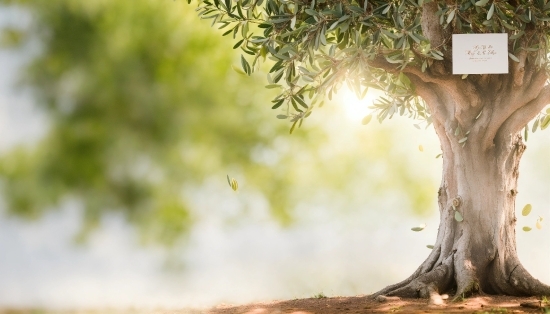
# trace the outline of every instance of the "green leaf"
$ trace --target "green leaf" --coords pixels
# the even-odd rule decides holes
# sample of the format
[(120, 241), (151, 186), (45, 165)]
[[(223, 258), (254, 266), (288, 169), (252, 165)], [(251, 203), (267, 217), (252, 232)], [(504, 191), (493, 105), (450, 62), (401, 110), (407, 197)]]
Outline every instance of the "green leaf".
[(295, 120), (290, 129), (289, 134), (292, 134), (295, 128), (296, 124), (298, 121), (299, 120)]
[(528, 232), (532, 230), (532, 228), (528, 226), (524, 226), (522, 229), (524, 230), (522, 231)]
[(276, 105), (273, 105), (271, 109), (276, 109), (280, 107), (284, 102), (284, 99), (282, 99), (278, 101), (274, 104)]
[(540, 126), (542, 131), (543, 130), (547, 128), (550, 124), (550, 115), (548, 115), (541, 121)]
[(233, 178), (232, 177), (230, 184), (231, 188), (235, 191), (239, 190), (238, 189), (238, 182)]
[(306, 13), (309, 15), (313, 16), (317, 16), (319, 14), (314, 10), (310, 9), (306, 9), (305, 12)]
[(231, 66), (234, 71), (240, 74), (245, 75), (247, 74), (244, 71), (237, 67), (233, 65)]
[(426, 224), (422, 224), (416, 227), (411, 228), (412, 231), (418, 232), (424, 230), (426, 226)]
[(520, 37), (526, 33), (523, 31), (521, 31), (509, 37), (510, 40), (514, 40), (519, 38)]
[(244, 39), (243, 39), (239, 41), (233, 46), (233, 49), (235, 49), (241, 46), (241, 45), (244, 41)]
[(229, 186), (231, 186), (231, 182), (229, 177), (227, 174), (227, 179)]
[(514, 61), (519, 63), (520, 61), (516, 56), (511, 53), (508, 54), (510, 58)]
[(487, 14), (487, 20), (490, 20), (492, 17), (494, 13), (495, 5), (494, 3), (493, 3), (490, 8)]
[(454, 217), (456, 221), (461, 222), (463, 221), (463, 217), (459, 211), (455, 211)]
[(302, 98), (296, 95), (293, 95), (292, 98), (299, 104), (303, 107), (307, 109), (308, 107), (308, 106)]
[(251, 69), (249, 64), (246, 59), (245, 59), (243, 55), (241, 55), (241, 64), (244, 71), (247, 75), (250, 75), (251, 73)]
[(530, 204), (526, 204), (522, 210), (522, 216), (528, 216), (530, 213), (532, 209), (532, 205)]
[(366, 116), (362, 119), (362, 124), (365, 125), (366, 125), (371, 121), (372, 117), (372, 115), (370, 114)]
[(289, 117), (286, 115), (278, 114), (280, 115), (275, 116), (279, 119), (286, 119)]
[(426, 245), (427, 248), (432, 249), (435, 247), (432, 245)]
[(457, 9), (453, 10), (448, 14), (446, 21), (447, 24), (451, 23), (455, 15), (456, 10)]
[(464, 137), (462, 138), (457, 142), (460, 144), (461, 144), (467, 141), (468, 137)]

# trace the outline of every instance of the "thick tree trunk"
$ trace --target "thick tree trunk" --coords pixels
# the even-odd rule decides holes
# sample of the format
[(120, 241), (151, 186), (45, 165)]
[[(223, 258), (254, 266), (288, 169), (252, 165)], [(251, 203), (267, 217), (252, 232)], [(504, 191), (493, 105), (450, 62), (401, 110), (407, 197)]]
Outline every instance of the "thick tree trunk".
[[(441, 219), (436, 243), (432, 252), (423, 264), (407, 280), (388, 287), (375, 294), (411, 297), (429, 297), (432, 303), (442, 303), (440, 294), (454, 292), (456, 297), (473, 292), (514, 295), (550, 295), (550, 287), (533, 278), (522, 266), (517, 255), (515, 237), (515, 202), (520, 159), (525, 149), (520, 133), (523, 127), (541, 111), (550, 101), (550, 89), (547, 72), (525, 48), (518, 53), (519, 62), (510, 62), (509, 74), (495, 75), (470, 75), (465, 78), (452, 74), (451, 37), (452, 27), (442, 28), (437, 11), (441, 9), (436, 2), (424, 3), (421, 22), (423, 35), (430, 39), (433, 47), (440, 47), (444, 53), (444, 61), (434, 61), (424, 72), (413, 66), (401, 70), (409, 77), (415, 88), (416, 94), (425, 100), (430, 110), (434, 127), (440, 140), (443, 153), (443, 176), (438, 195)], [(382, 59), (373, 59), (373, 65), (395, 73), (400, 72)], [(528, 47), (534, 43), (528, 41), (537, 36), (524, 36), (519, 45)]]
[[(429, 297), (432, 303), (443, 303), (440, 294), (453, 292), (456, 297), (472, 293), (481, 293), (515, 295), (550, 295), (550, 288), (531, 276), (523, 267), (518, 258), (516, 248), (516, 229), (515, 203), (520, 159), (526, 147), (518, 130), (533, 117), (523, 114), (518, 116), (517, 109), (502, 121), (497, 120), (502, 110), (506, 110), (511, 100), (500, 103), (499, 97), (492, 101), (485, 100), (483, 94), (461, 94), (453, 84), (437, 87), (419, 83), (419, 91), (435, 111), (434, 126), (440, 140), (443, 153), (443, 173), (441, 186), (438, 193), (438, 200), (441, 219), (437, 239), (431, 254), (412, 276), (400, 283), (387, 287), (374, 295), (381, 295), (411, 297)], [(466, 96), (471, 103), (487, 103), (483, 106), (464, 106), (459, 103)], [(524, 123), (511, 122), (521, 118)], [(412, 80), (420, 81), (411, 74)], [(493, 128), (495, 121), (500, 124)], [(429, 87), (423, 89), (422, 84)]]

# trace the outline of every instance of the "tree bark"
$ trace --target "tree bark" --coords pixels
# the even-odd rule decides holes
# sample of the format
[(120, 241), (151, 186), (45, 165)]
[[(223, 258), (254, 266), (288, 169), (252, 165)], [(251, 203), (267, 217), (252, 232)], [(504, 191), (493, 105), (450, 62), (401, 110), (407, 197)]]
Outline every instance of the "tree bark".
[[(440, 222), (437, 238), (433, 251), (422, 265), (408, 279), (379, 291), (375, 296), (429, 297), (433, 304), (443, 303), (440, 294), (454, 292), (455, 298), (472, 293), (502, 294), (522, 296), (533, 295), (550, 295), (550, 287), (533, 278), (522, 266), (517, 256), (515, 226), (516, 228), (515, 203), (520, 159), (526, 147), (519, 132), (549, 101), (550, 93), (544, 85), (545, 80), (535, 80), (541, 74), (533, 69), (531, 84), (514, 85), (514, 75), (495, 75), (484, 78), (480, 76), (462, 80), (457, 76), (438, 77), (427, 80), (412, 73), (407, 73), (417, 88), (417, 94), (426, 101), (431, 111), (435, 130), (440, 140), (443, 156), (443, 173), (438, 195)], [(505, 86), (515, 86), (506, 90)]]

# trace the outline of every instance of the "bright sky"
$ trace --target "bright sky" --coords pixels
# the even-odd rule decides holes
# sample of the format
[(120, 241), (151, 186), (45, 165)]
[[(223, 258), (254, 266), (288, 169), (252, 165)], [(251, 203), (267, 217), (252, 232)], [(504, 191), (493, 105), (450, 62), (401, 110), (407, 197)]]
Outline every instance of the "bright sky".
[(382, 96), (382, 92), (373, 89), (369, 90), (364, 98), (360, 99), (356, 96), (354, 92), (350, 90), (347, 86), (343, 86), (336, 96), (339, 102), (343, 107), (346, 117), (352, 122), (360, 122), (367, 115), (373, 112), (373, 110), (369, 108), (375, 100), (376, 98)]

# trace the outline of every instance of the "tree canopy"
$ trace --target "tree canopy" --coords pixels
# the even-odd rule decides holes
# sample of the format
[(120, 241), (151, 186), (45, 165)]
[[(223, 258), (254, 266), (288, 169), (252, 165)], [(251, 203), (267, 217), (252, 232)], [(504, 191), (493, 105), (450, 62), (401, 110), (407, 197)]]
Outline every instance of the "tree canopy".
[[(362, 99), (370, 87), (384, 91), (388, 97), (381, 97), (373, 106), (380, 121), (397, 114), (404, 115), (431, 123), (430, 111), (423, 100), (418, 98), (415, 88), (407, 74), (424, 77), (436, 74), (449, 73), (451, 49), (451, 33), (508, 33), (510, 41), (510, 58), (519, 65), (527, 56), (538, 67), (547, 69), (548, 35), (550, 31), (550, 4), (546, 1), (512, 1), (466, 0), (454, 2), (414, 0), (392, 1), (375, 1), (361, 0), (347, 1), (313, 0), (309, 1), (259, 0), (201, 0), (197, 9), (199, 15), (225, 30), (224, 35), (238, 39), (233, 48), (241, 48), (243, 54), (241, 59), (243, 71), (250, 74), (268, 57), (271, 61), (268, 76), (269, 88), (281, 88), (282, 92), (273, 100), (273, 109), (281, 107), (291, 122), (301, 121), (309, 115), (317, 103), (326, 97), (330, 98), (345, 83)], [(535, 119), (532, 130), (543, 129), (550, 125), (550, 112), (541, 112)], [(428, 22), (424, 11), (428, 11), (434, 18)], [(370, 117), (366, 117), (365, 122), (370, 121)], [(423, 30), (423, 21), (427, 26)]]

